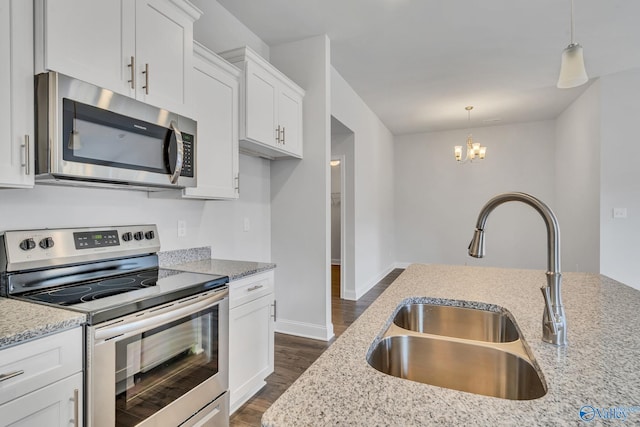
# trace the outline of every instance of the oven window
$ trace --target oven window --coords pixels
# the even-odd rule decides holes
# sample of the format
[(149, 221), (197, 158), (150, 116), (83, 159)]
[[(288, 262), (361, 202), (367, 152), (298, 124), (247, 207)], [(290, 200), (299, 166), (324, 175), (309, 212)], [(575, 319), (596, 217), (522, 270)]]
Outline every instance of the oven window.
[(116, 426), (134, 426), (182, 396), (198, 385), (215, 375), (218, 371), (218, 305), (206, 310), (145, 332), (116, 343)]

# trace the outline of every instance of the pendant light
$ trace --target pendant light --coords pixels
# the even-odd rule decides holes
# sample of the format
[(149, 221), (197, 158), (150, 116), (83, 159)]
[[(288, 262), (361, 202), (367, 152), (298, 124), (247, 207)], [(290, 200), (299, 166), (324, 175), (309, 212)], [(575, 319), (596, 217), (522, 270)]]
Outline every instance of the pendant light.
[(562, 58), (560, 74), (557, 84), (557, 88), (571, 88), (579, 86), (587, 82), (588, 78), (584, 63), (583, 49), (580, 44), (574, 42), (573, 0), (571, 0), (571, 36), (570, 43), (564, 50), (562, 54)]

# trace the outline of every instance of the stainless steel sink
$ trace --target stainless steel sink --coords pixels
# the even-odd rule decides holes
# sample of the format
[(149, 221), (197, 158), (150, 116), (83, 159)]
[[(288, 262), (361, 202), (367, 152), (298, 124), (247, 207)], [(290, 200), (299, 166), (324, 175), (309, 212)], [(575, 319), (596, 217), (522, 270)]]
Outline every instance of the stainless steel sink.
[(491, 347), (444, 339), (415, 336), (400, 336), (387, 337), (378, 342), (368, 358), (368, 363), (380, 372), (401, 378), (442, 387), (489, 396), (515, 400), (527, 400), (539, 398), (546, 394), (546, 386), (531, 363), (523, 358), (508, 352)]
[(505, 313), (458, 307), (454, 306), (420, 303), (411, 303), (402, 306), (394, 318), (393, 323), (402, 328), (417, 332), (450, 337), (490, 342), (512, 342), (519, 339), (519, 333), (511, 319)]

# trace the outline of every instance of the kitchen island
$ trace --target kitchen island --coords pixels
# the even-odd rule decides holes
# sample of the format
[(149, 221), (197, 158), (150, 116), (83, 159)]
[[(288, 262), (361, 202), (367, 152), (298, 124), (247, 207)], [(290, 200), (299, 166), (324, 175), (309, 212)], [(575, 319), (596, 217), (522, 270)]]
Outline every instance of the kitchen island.
[[(585, 273), (564, 273), (562, 291), (568, 326), (568, 347), (556, 347), (541, 341), (543, 301), (539, 288), (546, 283), (544, 271), (415, 264), (409, 267), (263, 415), (262, 425), (267, 427), (286, 426), (384, 425), (389, 426), (433, 425), (584, 425), (580, 410), (587, 419), (592, 414), (599, 425), (599, 416), (617, 417), (614, 422), (625, 418), (628, 423), (640, 424), (640, 297), (639, 291), (601, 275)], [(372, 368), (366, 361), (367, 354), (386, 329), (397, 306), (407, 299), (416, 297), (441, 298), (495, 304), (511, 312), (548, 387), (547, 394), (538, 399), (517, 401), (484, 396), (432, 386), (386, 375)]]

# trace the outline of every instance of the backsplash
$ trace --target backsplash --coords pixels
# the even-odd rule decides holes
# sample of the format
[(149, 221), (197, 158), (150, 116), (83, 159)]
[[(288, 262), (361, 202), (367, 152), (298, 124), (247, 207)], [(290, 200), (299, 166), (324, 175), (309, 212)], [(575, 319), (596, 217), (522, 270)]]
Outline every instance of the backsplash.
[(158, 255), (159, 263), (160, 267), (165, 267), (178, 264), (197, 261), (205, 259), (211, 259), (211, 246), (202, 247), (159, 252)]

